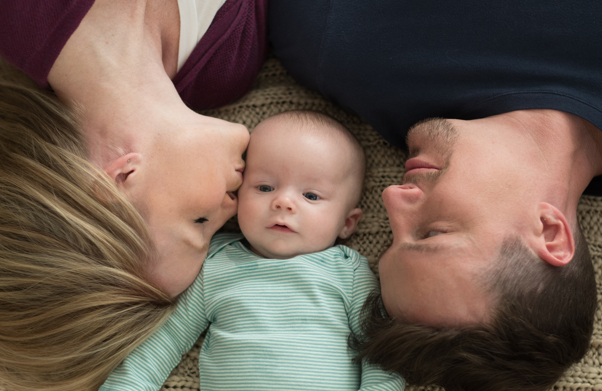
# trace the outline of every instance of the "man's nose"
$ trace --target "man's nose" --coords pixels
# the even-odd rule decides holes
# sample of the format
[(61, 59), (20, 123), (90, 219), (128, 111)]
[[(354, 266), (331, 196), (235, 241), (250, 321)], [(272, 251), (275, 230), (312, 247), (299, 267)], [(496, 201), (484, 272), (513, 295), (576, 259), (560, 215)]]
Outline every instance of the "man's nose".
[(272, 205), (272, 210), (279, 211), (285, 211), (289, 212), (294, 213), (296, 212), (296, 208), (294, 203), (293, 200), (287, 195), (283, 194), (278, 196), (273, 200), (271, 207)]
[(420, 188), (414, 184), (408, 184), (401, 185), (393, 185), (386, 188), (383, 192), (382, 197), (389, 216), (392, 213), (402, 213), (400, 214), (414, 213), (418, 211), (424, 198), (424, 194)]
[(408, 204), (415, 204), (420, 201), (423, 194), (422, 190), (414, 184), (408, 183), (403, 185), (399, 186), (399, 196)]

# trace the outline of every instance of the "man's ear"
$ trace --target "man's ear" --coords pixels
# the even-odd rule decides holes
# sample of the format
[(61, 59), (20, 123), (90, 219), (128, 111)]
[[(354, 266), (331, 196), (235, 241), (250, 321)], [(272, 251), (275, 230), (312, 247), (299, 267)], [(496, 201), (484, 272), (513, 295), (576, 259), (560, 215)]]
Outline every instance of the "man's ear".
[(114, 180), (118, 187), (129, 187), (136, 171), (139, 167), (142, 160), (142, 155), (139, 153), (129, 153), (118, 158), (112, 162), (109, 166), (105, 168), (105, 172)]
[(540, 258), (554, 266), (562, 266), (566, 265), (572, 260), (575, 250), (575, 245), (571, 226), (570, 225), (562, 212), (552, 205), (547, 203), (541, 203), (538, 208), (538, 216), (539, 220), (536, 228), (535, 251)]
[(357, 208), (353, 208), (348, 214), (345, 220), (345, 224), (338, 236), (340, 239), (345, 239), (352, 235), (356, 228), (358, 223), (361, 218), (363, 213), (361, 209)]

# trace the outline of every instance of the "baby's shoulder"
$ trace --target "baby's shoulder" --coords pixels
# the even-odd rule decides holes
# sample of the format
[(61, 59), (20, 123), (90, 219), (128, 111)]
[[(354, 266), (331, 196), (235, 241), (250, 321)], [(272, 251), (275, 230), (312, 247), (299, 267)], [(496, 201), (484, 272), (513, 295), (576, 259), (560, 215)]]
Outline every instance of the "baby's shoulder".
[(332, 247), (319, 253), (322, 257), (326, 258), (330, 258), (342, 264), (351, 269), (355, 270), (363, 265), (368, 265), (368, 260), (357, 251), (351, 248), (344, 245), (336, 245)]
[(221, 233), (214, 235), (210, 243), (210, 246), (207, 254), (206, 259), (210, 259), (222, 251), (227, 247), (233, 244), (240, 242), (244, 238), (242, 234), (236, 233)]

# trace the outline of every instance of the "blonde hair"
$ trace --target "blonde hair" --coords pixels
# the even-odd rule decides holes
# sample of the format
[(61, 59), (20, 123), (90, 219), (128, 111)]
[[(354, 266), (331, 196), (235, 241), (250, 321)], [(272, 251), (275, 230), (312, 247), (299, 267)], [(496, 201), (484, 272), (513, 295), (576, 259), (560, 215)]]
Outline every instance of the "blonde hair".
[(144, 270), (152, 248), (145, 222), (130, 203), (123, 197), (107, 177), (87, 161), (82, 135), (73, 116), (51, 96), (32, 86), (29, 81), (14, 82), (14, 74), (4, 69), (0, 89), (0, 380), (10, 390), (80, 390), (97, 389), (113, 369), (140, 343), (165, 321), (173, 309), (173, 299), (146, 281)]

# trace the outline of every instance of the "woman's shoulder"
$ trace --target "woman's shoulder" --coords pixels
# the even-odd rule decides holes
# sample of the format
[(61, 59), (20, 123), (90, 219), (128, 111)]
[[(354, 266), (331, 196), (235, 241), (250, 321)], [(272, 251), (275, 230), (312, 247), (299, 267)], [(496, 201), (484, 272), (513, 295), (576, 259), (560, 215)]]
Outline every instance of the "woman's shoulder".
[(44, 88), (48, 87), (47, 77), (53, 64), (70, 37), (77, 28), (92, 6), (95, 0), (55, 0), (51, 1), (43, 0), (22, 2), (22, 0), (3, 0), (0, 15), (0, 55), (14, 66), (25, 72)]

